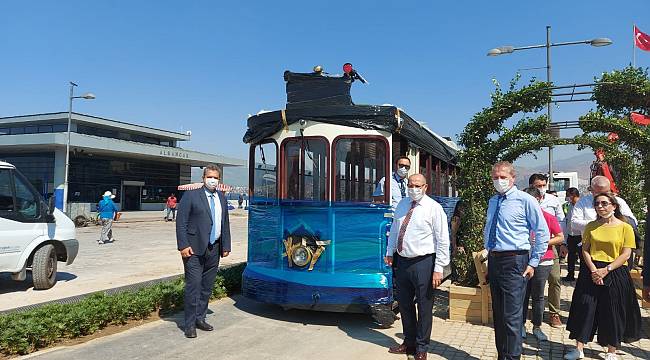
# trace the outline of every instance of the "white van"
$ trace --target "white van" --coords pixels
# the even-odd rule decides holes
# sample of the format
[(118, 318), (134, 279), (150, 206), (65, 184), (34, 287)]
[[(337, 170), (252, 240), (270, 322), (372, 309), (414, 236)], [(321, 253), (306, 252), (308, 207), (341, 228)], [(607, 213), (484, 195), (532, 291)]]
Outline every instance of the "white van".
[(57, 262), (61, 261), (71, 265), (77, 254), (79, 246), (76, 236), (76, 231), (73, 222), (63, 213), (54, 207), (53, 198), (47, 203), (21, 173), (11, 164), (0, 161), (0, 272), (10, 272), (14, 280), (21, 281), (26, 280), (26, 269), (31, 269), (34, 289), (48, 289), (55, 285), (57, 273)]

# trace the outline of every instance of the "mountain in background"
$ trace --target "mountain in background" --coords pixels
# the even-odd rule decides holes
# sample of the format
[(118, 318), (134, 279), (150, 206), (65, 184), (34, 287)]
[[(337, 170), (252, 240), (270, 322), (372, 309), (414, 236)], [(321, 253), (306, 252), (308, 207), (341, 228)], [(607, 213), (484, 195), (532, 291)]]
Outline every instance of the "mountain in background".
[[(564, 159), (555, 160), (553, 163), (553, 172), (572, 172), (574, 171), (578, 173), (578, 177), (581, 182), (587, 182), (590, 177), (590, 167), (595, 158), (595, 156), (591, 153), (584, 153)], [(516, 184), (521, 189), (528, 186), (528, 177), (534, 173), (548, 173), (548, 163), (535, 165), (530, 167), (526, 166), (527, 160), (515, 161), (515, 166), (517, 173)]]

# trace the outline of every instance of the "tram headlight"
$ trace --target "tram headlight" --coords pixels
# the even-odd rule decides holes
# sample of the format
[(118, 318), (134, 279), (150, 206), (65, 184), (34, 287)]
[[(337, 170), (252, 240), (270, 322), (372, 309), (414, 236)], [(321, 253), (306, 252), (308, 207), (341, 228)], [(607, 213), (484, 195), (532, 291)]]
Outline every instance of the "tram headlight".
[(312, 257), (312, 253), (311, 249), (306, 246), (302, 245), (293, 250), (291, 255), (292, 261), (296, 266), (303, 267), (310, 263)]

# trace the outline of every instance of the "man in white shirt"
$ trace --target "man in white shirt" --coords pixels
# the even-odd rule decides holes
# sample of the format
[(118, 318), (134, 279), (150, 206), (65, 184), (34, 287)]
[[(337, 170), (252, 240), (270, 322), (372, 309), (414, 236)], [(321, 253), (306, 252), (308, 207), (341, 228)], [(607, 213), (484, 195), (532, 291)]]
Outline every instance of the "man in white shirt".
[[(610, 181), (604, 176), (596, 176), (591, 180), (591, 184), (590, 188), (591, 194), (581, 197), (576, 204), (573, 209), (571, 217), (571, 225), (573, 230), (578, 231), (583, 234), (585, 226), (590, 222), (596, 220), (597, 215), (593, 205), (594, 197), (596, 195), (602, 193), (610, 192)], [(627, 203), (620, 197), (616, 196), (621, 214), (630, 218), (638, 225), (638, 222)]]
[(579, 259), (581, 267), (583, 262), (580, 248), (578, 246), (581, 242), (581, 232), (579, 229), (575, 229), (571, 221), (573, 212), (576, 205), (580, 198), (580, 194), (578, 188), (572, 187), (566, 190), (566, 194), (568, 205), (568, 209), (566, 217), (566, 230), (568, 234), (567, 241), (568, 252), (567, 267), (567, 276), (562, 280), (570, 282), (575, 281), (575, 263), (577, 259)]
[(414, 355), (416, 360), (426, 360), (432, 325), (433, 290), (439, 286), (443, 278), (443, 267), (449, 264), (449, 248), (450, 244), (447, 217), (441, 205), (425, 194), (427, 187), (425, 176), (416, 173), (408, 178), (408, 197), (401, 200), (396, 208), (386, 251), (385, 263), (391, 267), (394, 258), (397, 266), (396, 275), (397, 295), (403, 328), (404, 342), (400, 345), (389, 349), (390, 353)]
[[(407, 197), (406, 193), (407, 183), (406, 177), (410, 169), (411, 163), (408, 157), (404, 156), (397, 157), (395, 164), (395, 171), (392, 173), (389, 184), (390, 190), (390, 204), (392, 209), (394, 210), (402, 199)], [(379, 181), (372, 195), (376, 201), (383, 201), (385, 183), (386, 179), (382, 177)]]
[[(560, 314), (561, 288), (561, 271), (559, 259), (564, 257), (568, 250), (565, 244), (567, 239), (563, 244), (559, 246), (559, 258), (558, 256), (558, 247), (554, 246), (554, 255), (553, 264), (548, 279), (548, 295), (549, 321), (551, 326), (556, 327), (561, 327), (562, 325)], [(543, 210), (555, 216), (562, 228), (563, 233), (567, 233), (564, 225), (565, 221), (565, 215), (558, 197), (545, 192), (548, 190), (546, 175), (537, 173), (529, 176), (529, 186), (539, 189), (543, 196), (540, 205)]]

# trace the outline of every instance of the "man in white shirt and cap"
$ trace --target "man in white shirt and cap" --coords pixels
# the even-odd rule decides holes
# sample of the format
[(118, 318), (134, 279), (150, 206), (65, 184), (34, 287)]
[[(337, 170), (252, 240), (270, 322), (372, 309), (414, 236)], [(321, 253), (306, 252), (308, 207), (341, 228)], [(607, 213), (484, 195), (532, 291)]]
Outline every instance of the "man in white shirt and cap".
[(409, 177), (408, 184), (408, 197), (401, 200), (396, 208), (386, 251), (385, 263), (390, 266), (395, 261), (397, 265), (396, 274), (397, 295), (403, 328), (404, 340), (402, 344), (389, 349), (389, 353), (415, 355), (415, 360), (426, 360), (432, 326), (433, 290), (439, 286), (443, 278), (443, 267), (449, 264), (449, 248), (450, 244), (447, 217), (441, 205), (426, 195), (427, 184), (424, 175), (416, 174)]

